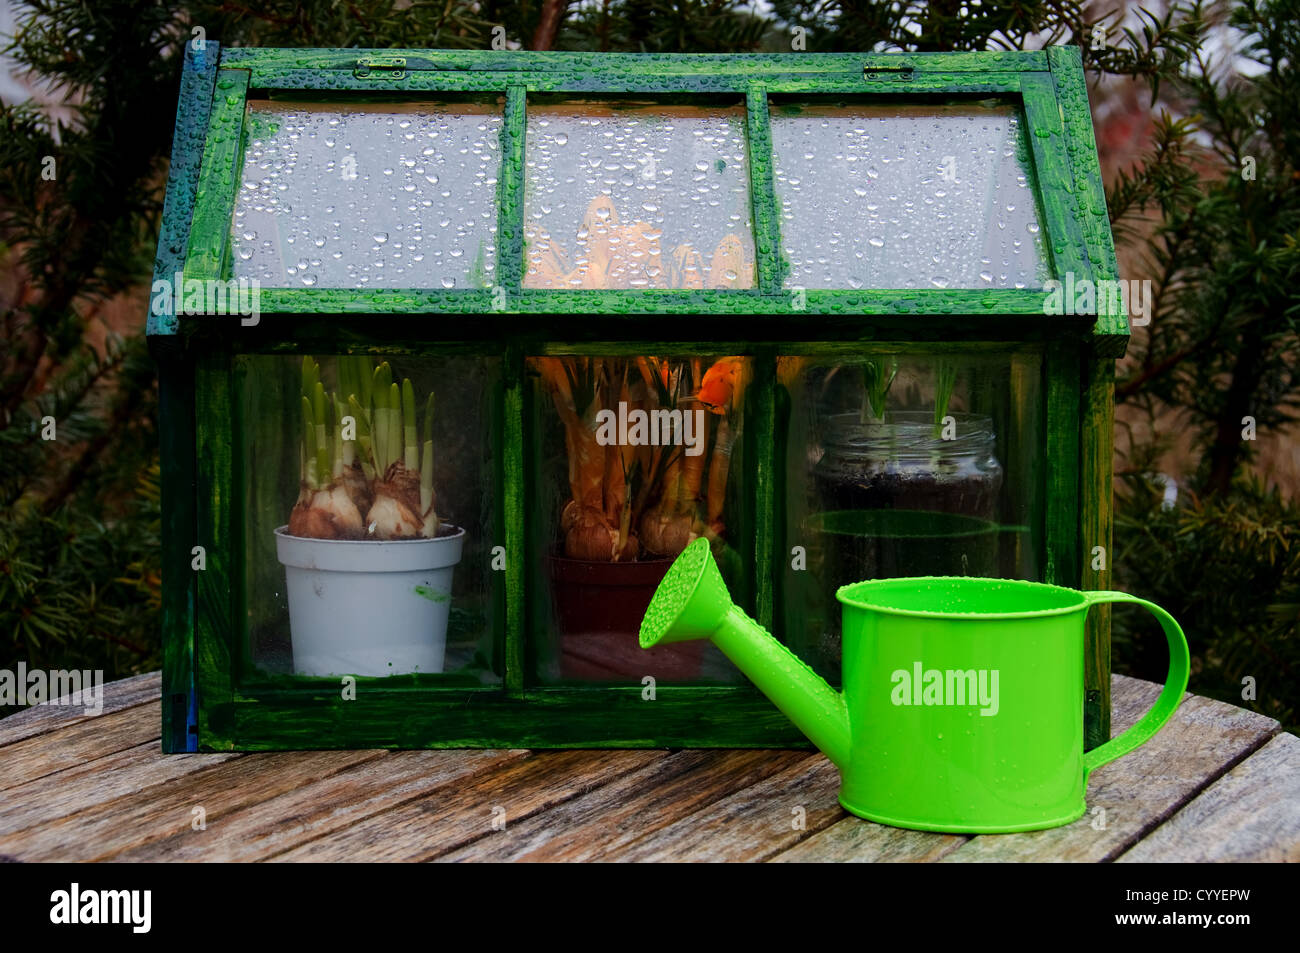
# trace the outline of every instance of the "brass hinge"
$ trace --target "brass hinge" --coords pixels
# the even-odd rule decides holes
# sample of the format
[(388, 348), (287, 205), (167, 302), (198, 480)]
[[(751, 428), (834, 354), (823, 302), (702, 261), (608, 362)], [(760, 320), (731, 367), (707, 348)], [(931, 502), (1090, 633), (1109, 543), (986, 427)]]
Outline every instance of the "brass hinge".
[(353, 75), (357, 78), (364, 78), (399, 80), (406, 76), (406, 58), (402, 56), (369, 56), (358, 59)]

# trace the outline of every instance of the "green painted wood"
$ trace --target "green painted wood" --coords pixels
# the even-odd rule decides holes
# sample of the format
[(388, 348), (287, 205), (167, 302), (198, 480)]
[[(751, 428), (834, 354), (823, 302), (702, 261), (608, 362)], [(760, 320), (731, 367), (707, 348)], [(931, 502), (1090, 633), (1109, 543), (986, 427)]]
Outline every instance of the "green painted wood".
[[(1049, 48), (1048, 57), (1061, 111), (1066, 158), (1073, 177), (1074, 218), (1085, 238), (1087, 259), (1097, 280), (1118, 278), (1118, 270), (1088, 99), (1087, 88), (1080, 51), (1076, 46)], [(1105, 357), (1116, 358), (1124, 356), (1129, 338), (1129, 320), (1124, 311), (1101, 304), (1098, 310), (1097, 341), (1098, 353)]]
[(762, 295), (781, 295), (784, 281), (779, 230), (780, 208), (775, 192), (767, 92), (761, 87), (747, 92), (747, 119), (751, 204), (754, 226), (758, 288)]
[[(496, 307), (491, 291), (460, 289), (261, 289), (259, 301), (263, 316), (281, 313), (330, 315), (364, 313), (486, 313), (531, 314), (598, 313), (614, 319), (622, 315), (659, 314), (685, 321), (700, 313), (762, 315), (875, 314), (990, 316), (1021, 315), (1042, 317), (1047, 293), (1036, 289), (807, 290), (805, 307), (800, 308), (789, 294), (765, 295), (753, 290), (675, 290), (671, 289), (564, 291), (505, 287), (504, 307)], [(1052, 316), (1050, 324), (1057, 327), (1089, 325), (1092, 317)]]
[[(1080, 588), (1109, 589), (1112, 540), (1112, 479), (1114, 428), (1114, 359), (1124, 355), (1129, 340), (1129, 317), (1105, 295), (1098, 295), (1096, 328), (1091, 349), (1095, 356), (1084, 358), (1080, 424)], [(1057, 47), (1047, 51), (1061, 119), (1061, 134), (1064, 146), (1064, 166), (1071, 176), (1069, 216), (1082, 237), (1080, 247), (1094, 282), (1119, 277), (1097, 152), (1080, 52), (1077, 47)], [(1085, 745), (1091, 749), (1110, 738), (1110, 606), (1101, 606), (1089, 615), (1086, 632), (1085, 667)], [(1105, 547), (1105, 569), (1093, 570), (1093, 546)]]
[[(523, 599), (527, 631), (533, 634), (524, 646), (525, 683), (531, 686), (542, 680), (541, 675), (558, 669), (559, 637), (553, 630), (548, 580), (543, 555), (555, 550), (556, 540), (549, 534), (554, 531), (538, 514), (535, 507), (526, 503), (522, 522), (524, 553), (539, 554), (537, 558), (526, 560)], [(552, 400), (536, 377), (530, 373), (525, 376), (522, 390), (523, 408), (523, 472), (536, 474), (539, 480), (543, 471), (544, 435), (555, 414)], [(535, 342), (519, 345), (526, 355), (542, 354), (546, 351)], [(535, 481), (528, 480), (527, 503), (535, 498)]]
[[(1051, 249), (1058, 279), (1085, 279), (1095, 282), (1115, 277), (1115, 259), (1108, 220), (1095, 221), (1096, 194), (1100, 194), (1103, 216), (1106, 208), (1099, 173), (1084, 81), (1076, 50), (1074, 66), (1062, 65), (1060, 73), (1026, 75), (1024, 82), (1025, 106), (1040, 184), (1040, 193), (1051, 239)], [(1116, 313), (1105, 295), (1096, 296), (1097, 321), (1094, 331), (1094, 351), (1110, 357), (1121, 356), (1127, 346), (1128, 318)], [(1079, 151), (1091, 152), (1092, 170), (1078, 173)], [(1104, 241), (1095, 234), (1099, 228), (1105, 232)]]
[(1079, 452), (1080, 374), (1078, 348), (1067, 343), (1053, 342), (1047, 346), (1044, 365), (1046, 379), (1045, 436), (1044, 581), (1053, 584), (1075, 587), (1079, 578)]
[[(1045, 373), (1045, 349), (1026, 348), (1012, 354), (1006, 380), (991, 374), (986, 386), (996, 395), (995, 401), (1003, 406), (1017, 433), (1028, 434), (1028, 440), (1008, 442), (1005, 449), (999, 448), (998, 455), (1006, 473), (1023, 473), (1028, 486), (1035, 489), (1030, 494), (1027, 523), (1031, 529), (1029, 534), (1014, 534), (1004, 543), (1011, 548), (1007, 573), (1033, 567), (1023, 575), (1033, 581), (1044, 581), (1043, 553), (1045, 549), (1046, 471), (1044, 454), (1046, 389), (1043, 385)], [(1041, 431), (1029, 423), (1039, 415)]]
[(524, 400), (525, 373), (523, 352), (516, 346), (507, 351), (502, 418), (497, 431), (502, 434), (500, 481), (497, 498), (503, 501), (504, 542), (507, 560), (505, 574), (505, 687), (514, 694), (522, 693), (526, 679), (526, 651), (527, 629), (524, 610), (527, 566), (530, 554), (538, 551), (528, 549), (525, 521), (526, 497), (530, 483), (525, 463)]
[[(271, 414), (260, 414), (247, 406), (251, 389), (259, 385), (255, 375), (251, 381), (248, 362), (232, 360), (228, 384), (229, 422), (226, 427), (230, 435), (228, 509), (229, 540), (226, 551), (230, 554), (230, 626), (228, 634), (234, 690), (257, 668), (253, 659), (251, 633), (254, 616), (250, 604), (259, 600), (258, 577), (250, 578), (248, 567), (253, 548), (249, 544), (249, 526), (263, 525), (262, 514), (246, 496), (248, 467), (258, 465), (257, 451), (264, 451), (271, 460), (284, 459), (286, 447), (297, 449), (301, 439)], [(282, 586), (283, 569), (276, 564), (267, 584)], [(272, 527), (287, 519), (287, 514), (277, 506), (271, 523)], [(297, 408), (289, 407), (290, 415)]]
[[(1085, 361), (1080, 436), (1080, 555), (1082, 564), (1079, 588), (1086, 590), (1108, 590), (1113, 588), (1111, 569), (1113, 538), (1114, 360), (1104, 357), (1091, 357)], [(1087, 618), (1085, 640), (1085, 747), (1090, 749), (1108, 741), (1111, 735), (1110, 629), (1111, 605), (1103, 604), (1093, 608)], [(1093, 551), (1094, 547), (1103, 547), (1099, 558)]]
[(1080, 279), (1091, 277), (1081, 230), (1074, 220), (1073, 183), (1065, 153), (1064, 131), (1055, 89), (1049, 76), (1041, 74), (1024, 77), (1023, 87), (1026, 140), (1032, 156), (1040, 211), (1045, 232), (1045, 243), (1054, 278), (1061, 280), (1070, 272)]
[(802, 53), (795, 57), (790, 54), (641, 54), (465, 50), (397, 49), (372, 50), (329, 48), (311, 49), (227, 48), (222, 65), (251, 69), (256, 74), (275, 68), (354, 72), (360, 62), (380, 56), (404, 58), (405, 72), (442, 71), (485, 72), (518, 71), (541, 72), (592, 72), (606, 77), (612, 86), (618, 78), (661, 73), (712, 75), (723, 73), (759, 75), (797, 70), (809, 73), (861, 72), (867, 69), (949, 73), (956, 72), (1041, 71), (1050, 68), (1045, 51), (1004, 51), (937, 53)]
[[(518, 289), (522, 284), (524, 273), (524, 151), (525, 141), (525, 90), (520, 86), (511, 86), (507, 93), (501, 137), (502, 165), (499, 178), (499, 197), (496, 286), (502, 289)], [(495, 309), (499, 304), (499, 295), (488, 306)]]
[(232, 686), (236, 660), (232, 598), (242, 554), (232, 551), (231, 531), (234, 487), (232, 465), (230, 354), (213, 349), (198, 358), (194, 377), (197, 466), (194, 488), (197, 523), (196, 544), (205, 548), (206, 569), (197, 573), (197, 623), (195, 631), (195, 677), (199, 703), (198, 745), (212, 748), (227, 747), (235, 711)]
[(953, 316), (943, 323), (922, 322), (905, 315), (832, 315), (769, 317), (757, 328), (754, 315), (716, 314), (703, 321), (688, 315), (657, 315), (651, 325), (644, 319), (600, 317), (596, 322), (590, 314), (559, 314), (523, 323), (516, 316), (489, 313), (466, 320), (439, 320), (417, 313), (371, 315), (358, 322), (355, 317), (296, 315), (265, 316), (258, 326), (236, 330), (210, 318), (183, 318), (181, 328), (190, 349), (216, 345), (230, 348), (236, 353), (327, 353), (339, 348), (388, 355), (425, 353), (431, 347), (463, 353), (482, 353), (490, 344), (498, 352), (502, 341), (518, 343), (532, 353), (575, 353), (575, 349), (598, 353), (624, 352), (649, 340), (674, 342), (684, 349), (712, 353), (739, 353), (752, 348), (756, 336), (787, 351), (806, 344), (826, 354), (859, 352), (865, 342), (886, 350), (905, 340), (910, 351), (936, 353), (956, 345), (962, 349), (1005, 350), (1011, 344), (1063, 340), (1084, 344), (1087, 332), (1052, 331), (1031, 318), (1011, 316)]
[(578, 747), (644, 748), (661, 747), (769, 747), (810, 748), (808, 742), (768, 700), (750, 687), (658, 687), (654, 701), (644, 700), (641, 685), (592, 688), (531, 688), (523, 698), (500, 691), (359, 692), (355, 701), (341, 701), (337, 693), (261, 695), (253, 702), (237, 706), (226, 737), (205, 736), (204, 745), (216, 750), (273, 750), (287, 748)]
[(195, 509), (195, 441), (193, 373), (186, 356), (175, 348), (171, 337), (156, 337), (149, 342), (158, 365), (159, 409), (159, 455), (161, 491), (162, 591), (160, 614), (162, 655), (162, 745), (166, 753), (192, 751), (191, 715), (195, 708), (194, 650), (196, 583), (191, 551), (197, 540)]
[[(219, 44), (210, 41), (202, 51), (196, 51), (191, 44), (186, 44), (171, 155), (154, 270), (154, 280), (174, 283), (176, 273), (182, 271), (188, 246), (190, 228), (216, 79)], [(153, 297), (145, 333), (150, 336), (173, 335), (177, 329), (175, 309), (160, 298), (156, 307)]]
[[(788, 474), (793, 405), (791, 392), (774, 373), (772, 388), (772, 437), (770, 455), (772, 465), (771, 494), (777, 516), (773, 528), (771, 576), (773, 580), (773, 596), (771, 609), (773, 616), (772, 632), (795, 653), (807, 661), (815, 659), (802, 629), (791, 626), (790, 593), (798, 575), (792, 566), (792, 547), (801, 541), (792, 537), (790, 531), (789, 502), (790, 482)], [(802, 355), (815, 353), (797, 344), (780, 348), (780, 354)], [(856, 349), (862, 346), (856, 340), (852, 346)]]
[(239, 171), (243, 153), (244, 114), (249, 75), (245, 70), (222, 69), (218, 72), (214, 97), (205, 143), (184, 269), (186, 279), (214, 280), (225, 278), (235, 194), (239, 184)]
[[(396, 78), (359, 77), (350, 72), (321, 70), (271, 68), (255, 70), (254, 89), (348, 91), (372, 94), (371, 99), (389, 95), (402, 96), (424, 93), (500, 93), (520, 82), (529, 93), (646, 94), (743, 95), (758, 82), (753, 76), (736, 74), (665, 73), (620, 77), (615, 86), (609, 73), (581, 72), (410, 72)], [(768, 74), (761, 82), (772, 93), (917, 95), (956, 94), (1013, 94), (1019, 90), (1020, 73), (918, 73), (910, 76), (885, 71), (873, 77), (855, 71), (838, 74), (785, 72)]]
[(753, 459), (753, 505), (754, 547), (753, 562), (755, 594), (754, 618), (771, 632), (774, 627), (774, 588), (784, 559), (777, 554), (778, 522), (786, 504), (776, 496), (776, 472), (783, 464), (776, 459), (775, 354), (768, 349), (755, 349), (754, 378), (747, 397), (754, 401), (753, 415), (754, 439), (749, 442)]
[[(177, 322), (169, 296), (159, 298), (160, 307), (151, 306), (146, 328), (150, 349), (159, 367), (159, 457), (161, 476), (162, 595), (160, 609), (162, 664), (162, 746), (168, 753), (190, 751), (198, 739), (190, 731), (196, 709), (194, 672), (195, 580), (191, 565), (191, 549), (196, 539), (194, 487), (195, 447), (193, 378), (189, 358), (175, 338)], [(175, 275), (183, 269), (210, 105), (215, 82), (218, 47), (214, 42), (201, 52), (186, 44), (171, 161), (153, 279), (175, 285)]]

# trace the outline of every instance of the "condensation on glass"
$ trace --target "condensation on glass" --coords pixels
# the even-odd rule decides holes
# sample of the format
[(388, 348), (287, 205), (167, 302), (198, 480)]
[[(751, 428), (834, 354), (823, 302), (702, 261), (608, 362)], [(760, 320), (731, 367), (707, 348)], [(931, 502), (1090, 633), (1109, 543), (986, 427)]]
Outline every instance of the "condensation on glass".
[(871, 288), (940, 289), (1041, 288), (1050, 277), (1021, 119), (1016, 107), (996, 104), (900, 107), (864, 105), (774, 105), (770, 120), (783, 252), (789, 264), (785, 287), (850, 289)]
[(233, 276), (257, 279), (266, 287), (480, 289), (491, 286), (495, 267), (502, 111), (499, 105), (461, 103), (357, 105), (249, 102), (248, 139), (233, 218)]
[(744, 108), (573, 103), (557, 105), (529, 105), (526, 137), (525, 238), (528, 246), (524, 287), (559, 289), (745, 289), (756, 284)]

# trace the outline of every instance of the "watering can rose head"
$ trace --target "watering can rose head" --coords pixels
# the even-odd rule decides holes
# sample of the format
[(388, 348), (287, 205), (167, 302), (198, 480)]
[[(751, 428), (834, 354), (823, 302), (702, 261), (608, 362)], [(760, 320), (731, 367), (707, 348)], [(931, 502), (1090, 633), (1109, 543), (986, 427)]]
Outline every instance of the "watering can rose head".
[(422, 421), (417, 419), (415, 392), (410, 378), (395, 382), (387, 361), (375, 367), (364, 357), (338, 358), (338, 390), (327, 393), (316, 361), (308, 355), (303, 361), (301, 406), (303, 414), (300, 493), (289, 518), (288, 533), (300, 537), (349, 540), (434, 538), (442, 528), (434, 506), (432, 425), (434, 394), (427, 395)]

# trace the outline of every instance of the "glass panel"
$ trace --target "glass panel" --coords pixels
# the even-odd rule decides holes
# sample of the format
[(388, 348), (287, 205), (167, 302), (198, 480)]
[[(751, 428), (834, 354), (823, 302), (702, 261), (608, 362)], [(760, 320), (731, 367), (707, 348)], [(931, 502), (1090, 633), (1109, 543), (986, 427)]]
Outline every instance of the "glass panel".
[(771, 122), (776, 190), (781, 209), (780, 226), (784, 253), (790, 265), (785, 286), (822, 289), (895, 288), (1040, 288), (1050, 276), (1019, 112), (1013, 106), (855, 106), (774, 106)]
[(1025, 348), (1010, 352), (964, 351), (959, 354), (863, 353), (850, 362), (785, 355), (778, 362), (779, 404), (790, 407), (784, 430), (786, 551), (803, 546), (806, 564), (787, 564), (777, 595), (787, 641), (825, 676), (839, 678), (840, 608), (834, 597), (839, 586), (869, 578), (947, 574), (1040, 580), (1039, 552), (1043, 485), (1041, 349)]
[(711, 644), (697, 641), (640, 650), (638, 628), (655, 589), (676, 555), (698, 536), (708, 537), (733, 596), (742, 607), (750, 604), (751, 502), (745, 496), (748, 468), (744, 393), (751, 373), (748, 357), (683, 355), (667, 356), (537, 357), (529, 359), (533, 440), (530, 471), (537, 474), (530, 503), (532, 550), (542, 556), (531, 564), (530, 660), (535, 679), (543, 682), (598, 681), (640, 685), (647, 674), (661, 681), (736, 681), (741, 676)]
[(490, 570), (497, 506), (494, 496), (491, 394), (500, 389), (499, 359), (467, 356), (374, 359), (364, 356), (307, 358), (253, 354), (235, 359), (239, 421), (236, 470), (242, 483), (247, 667), (264, 675), (417, 675), (441, 684), (473, 685), (499, 683), (502, 670), (497, 588), (503, 574)]
[(524, 287), (573, 289), (750, 288), (756, 284), (744, 108), (693, 106), (568, 104), (529, 107), (526, 144), (525, 235), (528, 248)]
[(254, 101), (247, 104), (247, 144), (233, 218), (233, 276), (257, 279), (266, 287), (385, 288), (489, 288), (494, 273), (501, 116), (500, 106), (461, 104), (330, 105)]

